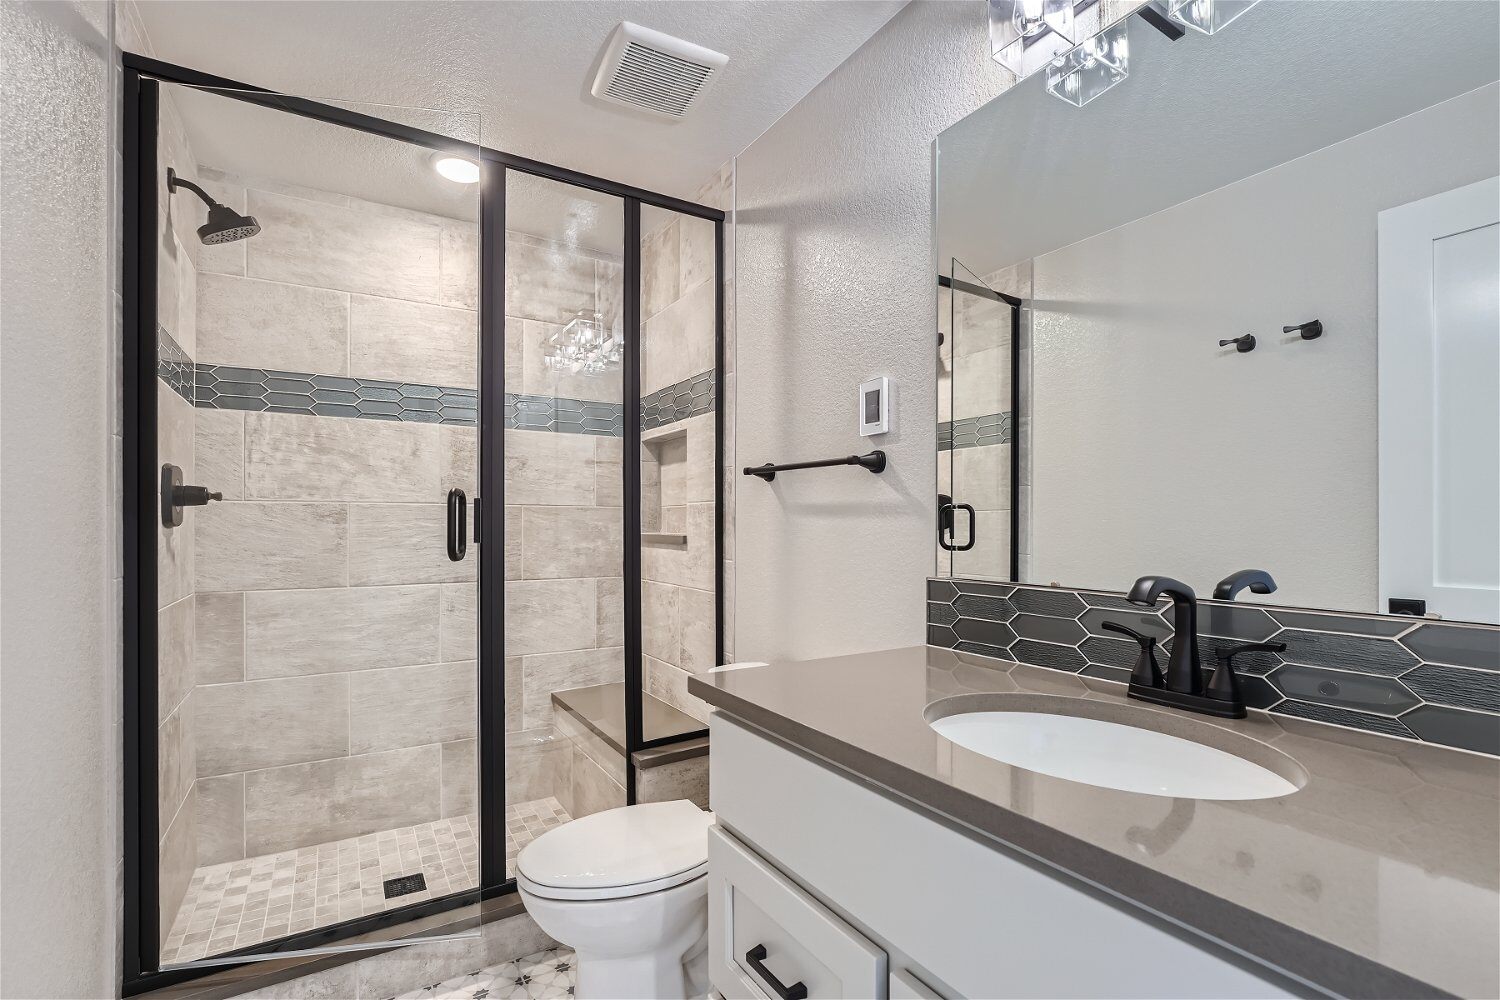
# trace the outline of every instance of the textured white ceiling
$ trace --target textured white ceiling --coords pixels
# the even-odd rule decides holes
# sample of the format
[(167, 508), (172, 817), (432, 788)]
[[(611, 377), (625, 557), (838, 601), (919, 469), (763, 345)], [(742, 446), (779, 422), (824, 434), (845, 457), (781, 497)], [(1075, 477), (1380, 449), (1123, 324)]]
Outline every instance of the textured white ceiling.
[(1349, 2), (1345, 0), (1267, 0), (1212, 38), (1192, 32), (1172, 43), (1138, 17), (1130, 18), (1130, 67), (1128, 79), (1080, 110), (1047, 95), (1042, 73), (1011, 89), (942, 134), (938, 143), (938, 252), (943, 271), (954, 256), (981, 275), (1137, 219), (1494, 81), (1500, 76), (1500, 5), (1488, 0)]
[[(687, 197), (722, 164), (743, 149), (863, 43), (901, 7), (905, 0), (745, 0), (488, 2), (275, 2), (271, 0), (142, 0), (139, 6), (157, 58), (228, 78), (318, 100), (365, 102), (361, 109), (398, 119), (470, 130), (477, 112), (485, 145), (676, 196)], [(608, 106), (588, 95), (603, 42), (621, 20), (633, 21), (728, 54), (730, 61), (713, 87), (683, 121), (668, 122)], [(336, 164), (346, 193), (390, 187), (391, 157), (350, 157), (343, 148), (327, 163), (305, 162), (318, 156), (269, 125), (245, 125), (254, 116), (209, 110), (183, 113), (199, 159), (219, 168), (275, 176), (263, 168), (274, 167), (282, 180), (310, 184)], [(400, 108), (426, 108), (463, 114), (411, 113)]]

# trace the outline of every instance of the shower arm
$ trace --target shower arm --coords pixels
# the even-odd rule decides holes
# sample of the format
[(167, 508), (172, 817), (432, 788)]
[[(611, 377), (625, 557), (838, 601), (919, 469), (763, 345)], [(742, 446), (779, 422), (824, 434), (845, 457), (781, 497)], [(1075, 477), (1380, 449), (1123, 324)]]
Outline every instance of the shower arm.
[(184, 179), (176, 175), (174, 168), (169, 167), (167, 174), (169, 192), (175, 192), (178, 187), (184, 187), (196, 194), (211, 208), (220, 204), (212, 199), (205, 190), (194, 182)]

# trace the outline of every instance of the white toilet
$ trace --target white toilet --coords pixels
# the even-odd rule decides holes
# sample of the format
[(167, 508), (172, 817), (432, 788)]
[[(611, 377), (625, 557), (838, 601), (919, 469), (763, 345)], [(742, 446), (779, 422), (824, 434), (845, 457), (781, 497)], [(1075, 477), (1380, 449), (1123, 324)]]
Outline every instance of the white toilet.
[(517, 885), (528, 910), (542, 930), (577, 953), (576, 996), (585, 1000), (664, 1000), (703, 995), (707, 990), (706, 949), (707, 921), (707, 831), (714, 817), (685, 799), (616, 808), (577, 819), (544, 834), (524, 848), (517, 859)]

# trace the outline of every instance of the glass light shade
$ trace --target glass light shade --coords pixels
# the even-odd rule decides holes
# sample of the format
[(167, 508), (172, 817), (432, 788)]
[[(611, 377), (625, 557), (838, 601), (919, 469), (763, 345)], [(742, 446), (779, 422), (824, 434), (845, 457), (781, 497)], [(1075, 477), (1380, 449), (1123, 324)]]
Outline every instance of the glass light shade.
[(623, 343), (606, 328), (600, 313), (581, 309), (567, 325), (545, 338), (542, 343), (544, 363), (549, 370), (567, 374), (599, 375), (619, 368), (622, 361)]
[(1128, 74), (1128, 21), (1123, 21), (1083, 41), (1080, 45), (1052, 61), (1047, 69), (1047, 90), (1053, 95), (1080, 108), (1125, 79)]
[(1042, 68), (1052, 59), (1072, 48), (1075, 36), (1074, 0), (988, 0), (991, 57), (1021, 80)]
[(1260, 0), (1167, 0), (1168, 14), (1171, 19), (1185, 26), (1210, 35), (1228, 25), (1249, 9), (1257, 4)]

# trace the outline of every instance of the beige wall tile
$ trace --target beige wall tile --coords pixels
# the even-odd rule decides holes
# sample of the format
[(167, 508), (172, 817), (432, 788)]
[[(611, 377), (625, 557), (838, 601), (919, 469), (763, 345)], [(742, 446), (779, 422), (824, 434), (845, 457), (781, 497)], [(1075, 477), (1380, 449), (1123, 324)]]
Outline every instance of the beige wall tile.
[(244, 642), (245, 630), (244, 595), (240, 593), (202, 593), (195, 596), (194, 658), (198, 684), (215, 684), (244, 680), (245, 654)]
[(477, 740), (468, 739), (441, 744), (441, 817), (447, 818), (478, 813), (478, 802)]
[(349, 722), (350, 752), (355, 754), (473, 738), (477, 731), (477, 662), (468, 662), (389, 668), (354, 672), (349, 679)]
[(680, 250), (679, 254), (680, 276), (679, 285), (682, 292), (686, 292), (698, 284), (712, 280), (715, 270), (715, 224), (710, 220), (683, 215), (678, 218), (680, 234)]
[(246, 854), (259, 855), (430, 821), (440, 815), (441, 751), (437, 744), (252, 771), (246, 775)]
[(477, 585), (472, 583), (440, 585), (439, 654), (436, 660), (443, 662), (477, 659), (478, 605)]
[(354, 504), (349, 506), (349, 578), (351, 586), (415, 583), (443, 583), (476, 580), (478, 559), (470, 557), (460, 562), (450, 562), (445, 547), (446, 513), (441, 503), (427, 504)]
[(188, 595), (158, 612), (157, 645), (158, 708), (157, 719), (162, 722), (188, 697), (197, 682), (194, 653), (195, 611), (195, 598)]
[(1009, 408), (1009, 376), (1010, 366), (1008, 349), (992, 348), (966, 356), (958, 366), (952, 379), (952, 406), (953, 420), (1002, 412)]
[(199, 687), (195, 696), (199, 776), (209, 776), (342, 756), (348, 752), (348, 675), (329, 674)]
[(244, 774), (237, 773), (228, 775), (197, 779), (196, 788), (198, 820), (197, 827), (198, 866), (211, 865), (244, 858)]
[(525, 331), (526, 321), (523, 317), (506, 316), (504, 320), (505, 352), (504, 392), (519, 393), (524, 392), (525, 348)]
[(687, 502), (711, 502), (715, 500), (716, 480), (715, 474), (716, 460), (715, 418), (714, 414), (702, 414), (685, 420), (687, 430), (685, 463), (686, 469), (685, 496)]
[(552, 756), (557, 765), (553, 769), (553, 780), (551, 793), (570, 816), (576, 816), (573, 794), (573, 766), (576, 749), (567, 744), (564, 749)]
[(999, 444), (956, 449), (951, 452), (952, 472), (955, 498), (970, 504), (981, 511), (1008, 511), (1010, 507), (1010, 444)]
[(623, 622), (624, 616), (623, 593), (623, 580), (619, 577), (597, 579), (595, 583), (596, 593), (597, 646), (602, 647), (623, 645)]
[(478, 386), (478, 319), (475, 311), (358, 294), (351, 297), (349, 333), (349, 369), (352, 376), (470, 388)]
[(597, 307), (606, 326), (618, 336), (623, 335), (623, 298), (624, 288), (622, 263), (615, 261), (595, 260)]
[(478, 228), (472, 224), (446, 221), (441, 227), (440, 248), (441, 282), (441, 301), (443, 305), (476, 311), (479, 303), (478, 269), (480, 264)]
[(523, 578), (523, 516), (524, 508), (517, 506), (506, 506), (504, 514), (505, 543), (504, 543), (505, 575), (507, 579), (517, 580)]
[(197, 847), (195, 795), (191, 792), (162, 836), (159, 847), (158, 893), (160, 936), (164, 944), (195, 868)]
[(559, 761), (563, 753), (571, 754), (571, 747), (567, 742), (558, 740), (553, 730), (547, 728), (538, 730), (513, 731), (507, 734), (505, 745), (505, 791), (507, 802), (514, 803), (533, 800), (551, 795), (563, 766)]
[(655, 316), (680, 297), (679, 218), (674, 214), (667, 223), (654, 230), (641, 241), (641, 307), (643, 320)]
[(506, 315), (564, 325), (580, 310), (593, 310), (596, 304), (594, 259), (590, 257), (510, 238), (506, 247)]
[(439, 502), (439, 429), (436, 425), (278, 413), (246, 413), (245, 489), (248, 499)]
[(594, 504), (597, 463), (594, 438), (586, 435), (517, 430), (505, 432), (505, 486), (507, 503), (517, 505), (572, 505), (585, 506)]
[(705, 282), (696, 287), (644, 323), (644, 370), (642, 376), (643, 395), (712, 369), (714, 364), (715, 300), (713, 282)]
[(522, 722), (524, 697), (523, 680), (523, 656), (509, 656), (504, 659), (504, 729), (507, 734), (522, 731)]
[(586, 755), (575, 749), (572, 770), (574, 819), (626, 805), (626, 796), (624, 787)]
[(192, 695), (176, 708), (158, 728), (158, 755), (157, 768), (158, 790), (158, 829), (165, 830), (189, 795), (196, 776), (195, 745), (192, 712)]
[(678, 581), (681, 585), (702, 590), (713, 590), (715, 583), (715, 503), (690, 503), (688, 507), (686, 531), (689, 541), (682, 579)]
[(197, 301), (198, 351), (193, 360), (206, 364), (239, 366), (341, 376), (347, 372), (349, 321), (349, 294), (340, 290), (206, 273), (198, 280)]
[(219, 592), (345, 586), (347, 579), (348, 526), (345, 507), (341, 504), (232, 502), (228, 501), (198, 508), (195, 543), (202, 556), (196, 558), (198, 590)]
[(195, 452), (194, 457), (196, 479), (194, 483), (222, 493), (225, 500), (244, 499), (245, 413), (240, 411), (199, 408), (194, 411)]
[(360, 293), (383, 295), (425, 302), (439, 301), (439, 226), (409, 216), (370, 212), (361, 207), (341, 207), (252, 189), (248, 194), (248, 208), (262, 226), (261, 233), (247, 243), (247, 276)]
[(688, 672), (672, 664), (647, 656), (644, 663), (645, 687), (646, 693), (678, 709), (688, 715), (707, 724), (707, 706), (699, 699), (689, 694), (687, 690)]
[(648, 581), (642, 583), (641, 625), (642, 629), (642, 648), (646, 655), (674, 664), (679, 662), (681, 642), (681, 628), (678, 603), (679, 588)]
[(683, 505), (687, 500), (687, 442), (685, 437), (678, 436), (664, 440), (653, 446), (658, 458), (660, 482), (660, 502), (663, 508)]
[[(170, 528), (162, 526), (159, 518), (154, 519), (158, 529), (157, 559), (158, 563), (158, 607), (162, 608), (194, 592), (195, 561), (194, 528), (200, 508), (186, 508), (182, 525)], [(158, 445), (159, 462), (176, 464), (183, 470), (184, 484), (196, 484), (194, 457), (194, 426), (196, 411), (162, 381), (157, 379)]]
[(704, 756), (637, 771), (637, 801), (643, 803), (688, 799), (703, 809), (709, 809), (709, 757)]
[(444, 424), (436, 428), (439, 437), (441, 466), (438, 493), (444, 497), (453, 488), (463, 489), (471, 502), (479, 493), (478, 482), (477, 428)]
[(526, 730), (553, 725), (552, 693), (621, 680), (624, 675), (623, 648), (617, 647), (610, 649), (595, 649), (524, 656), (522, 664), (523, 713), (522, 724)]
[(337, 588), (253, 592), (245, 595), (245, 674), (249, 680), (439, 662), (439, 586), (406, 586)]
[(506, 653), (513, 656), (537, 653), (592, 648), (597, 635), (594, 580), (511, 581), (506, 583)]
[(716, 606), (713, 593), (689, 588), (678, 588), (678, 607), (681, 624), (681, 666), (690, 672), (699, 673), (717, 665), (715, 661)]
[(623, 507), (622, 439), (595, 436), (596, 478), (595, 505), (601, 507)]
[(574, 507), (526, 507), (523, 512), (523, 576), (527, 579), (602, 577), (618, 575), (622, 570), (622, 511), (616, 508)]

